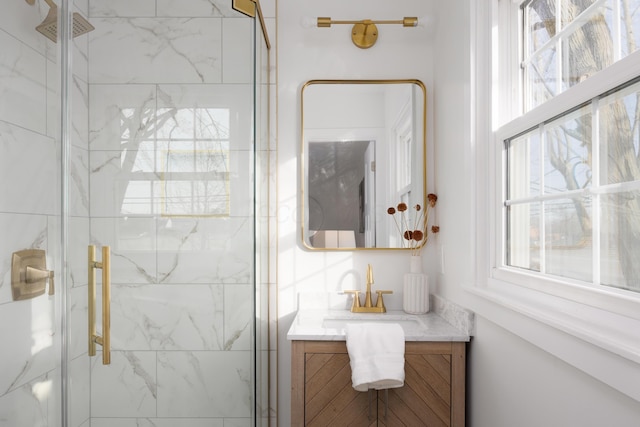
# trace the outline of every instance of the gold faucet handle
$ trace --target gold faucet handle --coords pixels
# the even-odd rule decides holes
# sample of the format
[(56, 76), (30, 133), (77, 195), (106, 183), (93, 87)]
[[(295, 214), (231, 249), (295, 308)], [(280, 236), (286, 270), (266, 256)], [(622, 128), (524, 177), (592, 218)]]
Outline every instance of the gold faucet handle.
[(352, 312), (354, 308), (358, 308), (362, 305), (360, 305), (360, 300), (359, 295), (360, 291), (358, 290), (344, 290), (346, 291), (342, 291), (346, 294), (353, 294), (353, 297)]
[(391, 294), (394, 292), (390, 290), (378, 290), (376, 291), (377, 295), (377, 298), (376, 307), (380, 308), (384, 308), (383, 294)]

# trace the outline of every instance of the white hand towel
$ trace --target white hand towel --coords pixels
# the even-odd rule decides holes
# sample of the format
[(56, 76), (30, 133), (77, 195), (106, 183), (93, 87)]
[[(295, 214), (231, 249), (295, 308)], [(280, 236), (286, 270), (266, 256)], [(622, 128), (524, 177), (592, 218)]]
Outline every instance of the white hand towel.
[(364, 323), (348, 324), (346, 330), (346, 342), (352, 373), (352, 384), (354, 389), (358, 391), (366, 391), (371, 388), (376, 389), (396, 388), (404, 385), (405, 374), (404, 369), (404, 353), (405, 349), (404, 332), (400, 325), (387, 323), (375, 323)]

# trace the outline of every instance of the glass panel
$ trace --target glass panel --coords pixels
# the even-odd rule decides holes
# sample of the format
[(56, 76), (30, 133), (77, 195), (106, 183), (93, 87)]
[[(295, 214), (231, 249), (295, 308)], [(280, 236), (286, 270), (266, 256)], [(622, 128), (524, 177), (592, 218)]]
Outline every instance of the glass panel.
[(561, 0), (561, 27), (563, 28), (575, 20), (590, 6), (596, 2), (596, 0)]
[(526, 84), (528, 88), (528, 108), (531, 109), (554, 97), (557, 93), (557, 64), (556, 49), (555, 44), (551, 46), (532, 57), (531, 62), (527, 67), (527, 71)]
[(640, 0), (620, 0), (621, 26), (621, 33), (622, 38), (621, 43), (621, 50), (622, 58), (634, 52), (640, 48), (640, 29), (638, 28), (640, 20)]
[(583, 189), (591, 186), (591, 127), (591, 115), (588, 109), (584, 109), (563, 117), (545, 126), (544, 164), (545, 176), (545, 193), (556, 193), (573, 190)]
[(603, 99), (600, 103), (599, 123), (600, 129), (600, 178), (603, 185), (640, 180), (640, 167), (638, 160), (640, 153), (640, 105), (639, 101), (640, 93), (640, 82), (632, 86)]
[(631, 290), (640, 293), (640, 264), (637, 259), (637, 255), (640, 251), (640, 191), (634, 191), (602, 197), (601, 210), (602, 223), (600, 236), (601, 242), (600, 250), (601, 254), (601, 284)]
[[(524, 21), (523, 40), (525, 69), (524, 67), (523, 89), (526, 111), (533, 109), (552, 97), (576, 85), (621, 59), (638, 50), (640, 46), (640, 0), (610, 0), (599, 3), (595, 0), (561, 0), (561, 27), (556, 29), (555, 0), (533, 0), (523, 9)], [(549, 46), (541, 50), (548, 42)]]
[[(256, 217), (255, 226), (256, 246), (255, 275), (256, 279), (255, 296), (255, 388), (256, 392), (255, 401), (255, 426), (268, 426), (275, 425), (275, 421), (270, 419), (272, 413), (269, 406), (269, 389), (270, 385), (269, 374), (269, 342), (270, 332), (269, 311), (270, 267), (269, 224), (271, 220), (270, 196), (269, 187), (272, 177), (270, 170), (271, 157), (276, 155), (271, 150), (270, 135), (269, 92), (270, 94), (269, 51), (260, 21), (256, 18), (255, 25), (255, 44), (256, 48), (255, 123), (255, 163), (256, 167), (255, 174)], [(276, 385), (277, 379), (272, 377), (271, 381)]]
[(536, 130), (520, 137), (514, 139), (509, 142), (508, 149), (508, 198), (510, 200), (540, 195), (540, 141), (539, 132)]
[[(255, 247), (264, 248), (255, 242), (254, 193), (254, 113), (258, 107), (254, 101), (254, 19), (232, 12), (227, 0), (214, 0), (208, 8), (180, 8), (177, 2), (159, 13), (137, 18), (127, 1), (106, 15), (89, 2), (89, 16), (95, 16), (96, 30), (88, 36), (88, 77), (88, 133), (91, 138), (86, 165), (90, 175), (88, 198), (91, 216), (84, 221), (92, 236), (77, 242), (85, 247), (78, 256), (86, 265), (86, 244), (111, 245), (112, 260), (111, 327), (113, 348), (110, 367), (86, 355), (86, 334), (79, 334), (83, 344), (76, 359), (90, 379), (83, 390), (86, 399), (74, 401), (73, 408), (83, 405), (88, 409), (72, 427), (91, 424), (114, 425), (151, 419), (156, 424), (187, 425), (197, 418), (202, 425), (230, 424), (255, 425)], [(155, 64), (148, 51), (162, 52), (162, 67)], [(188, 45), (173, 44), (173, 49), (163, 49), (178, 37), (189, 41)], [(113, 376), (113, 371), (122, 373), (123, 382)], [(86, 290), (76, 300), (86, 302)], [(79, 304), (80, 315), (86, 311), (86, 305)], [(87, 277), (86, 271), (73, 276)], [(86, 315), (81, 318), (86, 329)]]
[(556, 0), (534, 0), (527, 5), (525, 9), (525, 22), (527, 22), (526, 35), (528, 41), (526, 51), (526, 56), (529, 57), (551, 39), (555, 35), (556, 25)]
[(591, 218), (590, 214), (591, 198), (576, 198), (550, 201), (545, 203), (545, 272), (564, 277), (588, 281), (592, 281), (592, 267)]
[(508, 233), (507, 265), (523, 268), (536, 271), (540, 271), (540, 239), (539, 216), (539, 203), (523, 204), (509, 206), (507, 211)]
[(596, 12), (591, 14), (580, 27), (567, 36), (563, 38), (563, 55), (562, 59), (563, 67), (563, 91), (581, 82), (614, 62), (614, 41), (612, 36), (611, 21), (605, 19), (605, 8), (601, 7)]

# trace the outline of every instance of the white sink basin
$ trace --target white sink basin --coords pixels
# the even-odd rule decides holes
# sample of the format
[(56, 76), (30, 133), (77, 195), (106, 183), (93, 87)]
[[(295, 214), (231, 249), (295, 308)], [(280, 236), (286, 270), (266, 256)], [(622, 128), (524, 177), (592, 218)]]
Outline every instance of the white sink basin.
[(426, 327), (420, 319), (416, 318), (404, 318), (397, 316), (393, 316), (375, 315), (375, 317), (366, 317), (368, 314), (362, 314), (361, 317), (337, 318), (328, 317), (323, 319), (322, 326), (324, 328), (335, 329), (339, 330), (346, 329), (347, 324), (360, 323), (374, 323), (399, 324), (403, 329), (405, 333), (417, 331)]

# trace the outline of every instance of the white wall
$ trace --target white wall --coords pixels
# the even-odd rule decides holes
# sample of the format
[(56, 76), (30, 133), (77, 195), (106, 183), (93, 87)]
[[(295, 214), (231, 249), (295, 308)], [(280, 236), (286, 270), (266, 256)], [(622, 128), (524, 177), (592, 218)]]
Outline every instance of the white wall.
[[(428, 92), (428, 128), (429, 154), (436, 171), (429, 179), (429, 190), (438, 193), (437, 218), (442, 231), (427, 249), (423, 261), (437, 293), (463, 306), (482, 309), (483, 313), (496, 312), (491, 321), (485, 316), (478, 316), (475, 334), (469, 347), (467, 425), (484, 427), (541, 426), (637, 426), (640, 419), (640, 403), (615, 390), (549, 352), (544, 339), (562, 344), (566, 353), (579, 358), (585, 343), (557, 330), (474, 296), (463, 287), (473, 283), (475, 275), (475, 181), (480, 178), (474, 175), (476, 149), (481, 149), (488, 141), (475, 141), (471, 106), (472, 98), (470, 44), (475, 10), (471, 12), (474, 0), (374, 2), (358, 0), (347, 3), (341, 1), (279, 0), (278, 5), (278, 246), (279, 388), (278, 425), (288, 427), (290, 418), (290, 348), (286, 334), (296, 310), (296, 293), (302, 291), (332, 291), (351, 285), (351, 280), (362, 283), (366, 263), (372, 263), (378, 286), (395, 289), (387, 304), (391, 308), (400, 308), (399, 277), (408, 267), (407, 256), (391, 251), (343, 253), (308, 252), (301, 249), (298, 210), (299, 202), (299, 91), (304, 81), (315, 78), (419, 78), (426, 84)], [(348, 26), (335, 26), (329, 29), (301, 28), (302, 17), (330, 16), (335, 19), (396, 18), (428, 14), (436, 27), (428, 30), (381, 27), (379, 43), (369, 50), (359, 50), (351, 44)], [(441, 251), (445, 262), (440, 266)]]
[[(475, 16), (482, 8), (469, 9), (472, 2), (466, 0), (438, 1), (437, 14), (439, 23), (435, 46), (435, 77), (434, 122), (436, 146), (436, 183), (439, 194), (440, 241), (445, 257), (444, 273), (438, 279), (438, 293), (451, 300), (476, 311), (476, 330), (468, 351), (467, 425), (483, 427), (598, 426), (637, 426), (640, 422), (640, 403), (580, 370), (596, 363), (597, 357), (618, 363), (609, 365), (604, 370), (618, 370), (618, 375), (624, 377), (625, 369), (619, 367), (631, 363), (558, 330), (505, 308), (473, 296), (464, 286), (473, 285), (475, 236), (483, 232), (475, 228), (477, 209), (474, 202), (476, 181), (483, 178), (474, 174), (476, 155), (481, 156), (489, 140), (475, 140), (475, 127), (486, 123), (472, 124), (472, 97), (475, 93), (470, 70), (478, 70), (470, 61), (470, 41)], [(574, 366), (566, 361), (580, 360)], [(490, 58), (480, 51), (479, 58)], [(627, 381), (635, 381), (635, 377), (629, 376)]]
[[(387, 251), (335, 252), (311, 252), (304, 250), (301, 243), (299, 205), (300, 90), (305, 82), (311, 79), (421, 79), (428, 89), (428, 106), (431, 102), (433, 57), (431, 47), (432, 30), (424, 27), (410, 28), (394, 25), (380, 25), (378, 43), (370, 49), (362, 50), (352, 45), (349, 25), (337, 25), (330, 28), (304, 28), (301, 24), (304, 17), (330, 16), (335, 19), (401, 19), (405, 16), (429, 16), (433, 2), (420, 0), (397, 0), (393, 2), (372, 2), (368, 0), (341, 1), (279, 0), (277, 12), (278, 40), (278, 313), (279, 320), (278, 353), (278, 417), (280, 426), (290, 425), (290, 345), (285, 336), (297, 309), (296, 296), (298, 292), (313, 291), (333, 291), (364, 286), (366, 263), (372, 263), (377, 289), (392, 289), (395, 293), (384, 300), (389, 309), (400, 309), (402, 302), (400, 291), (401, 275), (409, 269), (409, 254)], [(432, 245), (426, 252), (435, 251), (436, 246)]]

